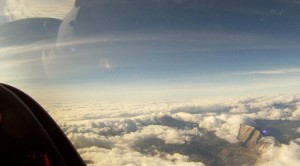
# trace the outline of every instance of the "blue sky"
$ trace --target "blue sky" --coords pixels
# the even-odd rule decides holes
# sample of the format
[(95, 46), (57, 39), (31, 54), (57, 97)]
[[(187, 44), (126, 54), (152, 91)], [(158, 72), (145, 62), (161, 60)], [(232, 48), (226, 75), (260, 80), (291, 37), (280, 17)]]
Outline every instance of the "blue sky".
[[(238, 1), (192, 1), (167, 1), (158, 5), (154, 3), (147, 6), (144, 1), (129, 4), (116, 2), (99, 5), (96, 11), (103, 11), (94, 13), (84, 9), (79, 10), (79, 15), (75, 21), (75, 28), (69, 26), (74, 19), (70, 16), (66, 17), (62, 26), (56, 43), (40, 43), (24, 47), (9, 46), (1, 48), (1, 67), (4, 72), (0, 74), (1, 82), (12, 84), (24, 90), (43, 102), (136, 101), (145, 101), (207, 99), (214, 100), (218, 98), (239, 97), (254, 95), (263, 95), (283, 93), (299, 93), (300, 58), (299, 53), (300, 49), (299, 30), (300, 7), (298, 1), (246, 1), (242, 3)], [(35, 49), (42, 48), (46, 45), (53, 45), (57, 51), (49, 51), (39, 52)]]

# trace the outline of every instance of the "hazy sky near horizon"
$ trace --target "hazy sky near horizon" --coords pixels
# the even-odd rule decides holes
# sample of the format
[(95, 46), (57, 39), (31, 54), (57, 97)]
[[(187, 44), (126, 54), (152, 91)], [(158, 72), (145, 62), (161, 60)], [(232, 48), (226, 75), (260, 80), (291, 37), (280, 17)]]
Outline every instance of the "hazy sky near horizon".
[[(21, 88), (42, 102), (82, 102), (115, 101), (139, 101), (182, 100), (201, 99), (214, 100), (218, 98), (237, 97), (253, 95), (265, 95), (283, 93), (296, 93), (300, 91), (300, 54), (300, 6), (298, 1), (269, 0), (264, 2), (258, 0), (241, 2), (236, 0), (225, 1), (217, 0), (213, 1), (203, 0), (174, 1), (163, 2), (160, 8), (154, 11), (144, 3), (119, 6), (116, 4), (99, 6), (96, 11), (105, 11), (96, 14), (96, 19), (82, 10), (78, 13), (87, 16), (79, 19), (76, 30), (69, 26), (76, 12), (66, 18), (62, 27), (55, 45), (58, 49), (54, 51), (40, 53), (32, 52), (37, 48), (37, 44), (20, 47), (12, 46), (0, 47), (0, 66), (1, 72), (0, 77), (1, 81)], [(11, 0), (9, 8), (1, 11), (2, 17), (16, 18), (25, 18), (20, 16), (18, 10), (24, 11), (29, 17), (36, 17), (20, 4), (14, 6)], [(50, 5), (39, 0), (38, 6), (30, 6), (45, 17), (44, 8), (56, 6), (54, 2)], [(73, 36), (92, 32), (96, 28), (100, 29), (97, 34), (84, 38), (77, 38)], [(71, 7), (65, 5), (65, 10), (61, 8), (47, 17), (62, 15), (63, 11), (67, 13)], [(56, 4), (60, 6), (72, 2), (66, 0)], [(38, 48), (44, 46), (40, 42)], [(28, 4), (34, 4), (32, 0)], [(11, 11), (9, 14), (3, 11)]]

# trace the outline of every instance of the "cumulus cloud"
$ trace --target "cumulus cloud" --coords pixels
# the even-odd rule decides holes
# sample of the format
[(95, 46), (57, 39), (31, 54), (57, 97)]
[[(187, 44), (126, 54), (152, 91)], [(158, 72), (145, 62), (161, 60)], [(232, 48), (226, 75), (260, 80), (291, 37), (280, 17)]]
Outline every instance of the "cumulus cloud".
[(190, 141), (191, 137), (188, 135), (195, 135), (198, 133), (193, 130), (178, 130), (170, 127), (158, 125), (150, 125), (141, 129), (140, 131), (124, 135), (123, 139), (125, 139), (125, 142), (130, 142), (128, 141), (136, 142), (140, 142), (146, 139), (153, 138), (157, 138), (162, 140), (167, 144), (183, 144)]
[(109, 149), (111, 150), (101, 148), (93, 147), (89, 148), (79, 149), (79, 153), (90, 162), (90, 165), (118, 165), (131, 166), (146, 165), (153, 166), (160, 165), (165, 166), (178, 165), (182, 166), (186, 165), (193, 166), (204, 166), (204, 164), (200, 162), (189, 162), (189, 157), (177, 153), (173, 154), (157, 154), (153, 156), (148, 156), (135, 151), (126, 150), (117, 148)]
[[(50, 114), (58, 123), (82, 156), (89, 165), (100, 165), (104, 164), (113, 165), (201, 165), (206, 164), (210, 165), (219, 164), (223, 165), (230, 164), (240, 164), (275, 165), (295, 163), (299, 163), (299, 140), (300, 136), (299, 127), (299, 121), (300, 95), (284, 95), (268, 97), (260, 97), (234, 100), (221, 103), (209, 104), (203, 104), (197, 101), (189, 102), (120, 103), (78, 104), (52, 104), (44, 105)], [(239, 141), (237, 137), (241, 123), (266, 130), (268, 134), (258, 141), (270, 144), (275, 146), (275, 138), (284, 144), (278, 147), (274, 146), (265, 147), (261, 156), (256, 157), (252, 154), (261, 154), (258, 152), (248, 153), (249, 150), (245, 147), (239, 146)], [(238, 155), (242, 155), (240, 159), (245, 161), (229, 160), (227, 154), (232, 153)]]
[(264, 166), (272, 166), (291, 165), (300, 165), (300, 145), (293, 142), (292, 142), (288, 145), (281, 145), (281, 147), (272, 147), (267, 149), (265, 153), (263, 153), (262, 158), (260, 161), (259, 165)]
[(106, 139), (105, 137), (97, 135), (98, 134), (88, 133), (72, 133), (68, 135), (69, 138), (74, 145), (75, 146), (80, 149), (81, 148), (92, 147), (94, 146), (108, 149), (108, 148), (112, 147), (112, 142)]
[(299, 126), (296, 130), (299, 134), (300, 132), (300, 128)]

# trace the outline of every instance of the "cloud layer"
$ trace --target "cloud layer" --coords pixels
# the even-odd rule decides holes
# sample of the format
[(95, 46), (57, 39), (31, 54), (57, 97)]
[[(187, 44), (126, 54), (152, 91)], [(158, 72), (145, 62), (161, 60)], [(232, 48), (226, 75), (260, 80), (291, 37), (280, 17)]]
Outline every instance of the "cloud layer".
[[(241, 164), (272, 165), (293, 164), (300, 163), (299, 142), (300, 134), (299, 129), (300, 111), (300, 95), (280, 95), (282, 96), (262, 97), (234, 100), (213, 104), (203, 104), (197, 101), (189, 102), (134, 103), (71, 104), (52, 104), (44, 105), (52, 117), (57, 121), (87, 163), (91, 165), (100, 165), (104, 164), (113, 165), (190, 165)], [(247, 124), (262, 128), (267, 130), (269, 136), (260, 141), (268, 142), (272, 142), (273, 137), (284, 143), (280, 147), (272, 146), (257, 152), (255, 152), (262, 155), (255, 155), (247, 147), (235, 146), (240, 144), (237, 136), (240, 124)], [(241, 155), (240, 159), (234, 160), (230, 157), (230, 153), (237, 155)]]

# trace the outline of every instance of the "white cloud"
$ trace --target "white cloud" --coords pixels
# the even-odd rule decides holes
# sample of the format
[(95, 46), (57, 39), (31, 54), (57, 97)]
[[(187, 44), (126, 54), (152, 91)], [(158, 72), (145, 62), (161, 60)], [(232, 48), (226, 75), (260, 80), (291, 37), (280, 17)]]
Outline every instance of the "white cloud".
[(295, 119), (300, 119), (300, 105), (298, 105), (296, 110), (292, 112), (292, 117)]
[(257, 71), (253, 71), (247, 73), (251, 74), (264, 74), (268, 75), (281, 74), (299, 74), (300, 72), (300, 68), (284, 68), (280, 69), (266, 70)]
[(111, 150), (101, 148), (94, 147), (81, 149), (80, 148), (79, 153), (87, 160), (92, 161), (92, 165), (108, 165), (137, 166), (141, 165), (154, 166), (160, 165), (165, 166), (177, 165), (184, 166), (184, 165), (189, 166), (204, 166), (204, 164), (200, 162), (190, 162), (188, 161), (189, 157), (176, 153), (172, 155), (168, 154), (159, 154), (152, 156), (145, 155), (135, 151), (127, 150), (117, 148), (109, 149)]
[(300, 144), (300, 138), (298, 138), (294, 140), (294, 142)]
[[(85, 160), (91, 165), (100, 165), (109, 163), (109, 165), (201, 165), (207, 161), (203, 160), (196, 160), (189, 151), (191, 145), (200, 147), (212, 140), (216, 140), (221, 139), (228, 142), (228, 146), (238, 143), (237, 137), (240, 124), (259, 125), (255, 123), (257, 119), (262, 119), (266, 122), (273, 120), (288, 120), (292, 122), (299, 121), (300, 95), (279, 95), (281, 96), (261, 97), (235, 100), (212, 104), (203, 104), (197, 101), (185, 102), (164, 102), (130, 103), (110, 103), (88, 104), (50, 104), (45, 106), (49, 113), (59, 124)], [(287, 145), (283, 144), (279, 147), (275, 147), (271, 146), (265, 149), (260, 159), (256, 164), (271, 165), (280, 163), (285, 164), (295, 163), (299, 162), (299, 145), (293, 142), (299, 142), (298, 138), (291, 135), (290, 141), (294, 141)], [(273, 137), (264, 137), (261, 142), (275, 143)], [(214, 145), (210, 142), (207, 146), (207, 150), (211, 150), (209, 146), (216, 146), (223, 148), (216, 141)], [(295, 133), (299, 133), (297, 126), (295, 126), (290, 129), (284, 129)], [(204, 129), (215, 136), (214, 137), (202, 130)]]
[(112, 142), (108, 140), (108, 139), (103, 136), (100, 136), (96, 134), (92, 133), (74, 133), (73, 135), (71, 132), (68, 136), (69, 138), (76, 148), (80, 149), (81, 148), (92, 147), (94, 146), (104, 148), (109, 148), (112, 146)]
[(127, 134), (124, 135), (123, 138), (126, 141), (122, 141), (122, 143), (127, 142), (131, 142), (129, 141), (136, 142), (141, 142), (146, 139), (153, 138), (157, 138), (162, 140), (167, 144), (183, 144), (189, 142), (191, 138), (190, 135), (197, 135), (198, 133), (193, 130), (178, 130), (170, 127), (158, 125), (149, 125), (136, 132), (134, 132)]
[(289, 142), (291, 143), (288, 145), (281, 145), (281, 147), (271, 147), (265, 150), (267, 151), (263, 153), (262, 157), (259, 162), (258, 165), (265, 166), (273, 166), (292, 165), (300, 165), (300, 145), (293, 142)]
[(204, 118), (203, 119), (200, 123), (199, 126), (206, 129), (210, 131), (214, 131), (216, 135), (217, 136), (221, 138), (226, 140), (231, 143), (236, 143), (238, 142), (237, 135), (239, 131), (240, 125), (243, 124), (255, 126), (255, 122), (250, 118), (242, 115), (228, 115), (223, 114), (219, 115), (213, 116), (208, 116)]
[(296, 130), (299, 134), (300, 132), (300, 128), (299, 126)]

